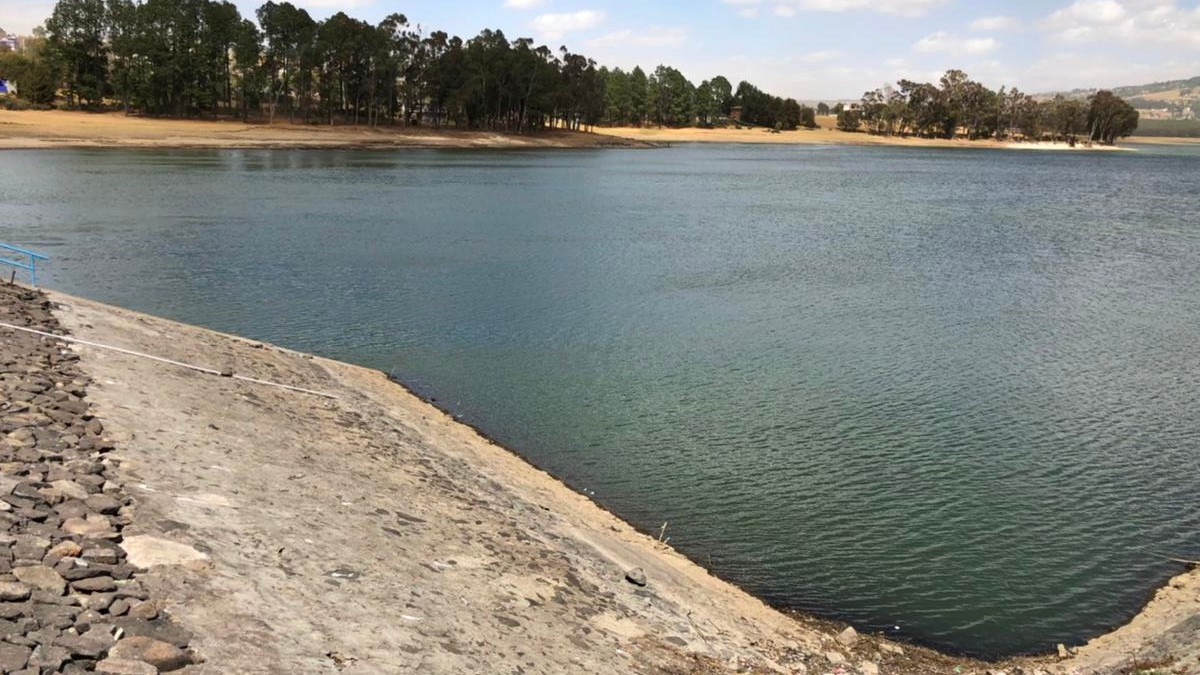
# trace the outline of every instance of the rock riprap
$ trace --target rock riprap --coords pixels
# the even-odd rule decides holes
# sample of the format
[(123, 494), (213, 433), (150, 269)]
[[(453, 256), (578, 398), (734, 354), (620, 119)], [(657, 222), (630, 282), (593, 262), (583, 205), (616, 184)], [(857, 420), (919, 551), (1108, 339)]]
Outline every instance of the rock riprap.
[[(133, 511), (131, 501), (111, 474), (117, 462), (108, 456), (115, 446), (105, 437), (103, 424), (91, 414), (85, 395), (89, 380), (78, 367), (78, 358), (62, 341), (0, 326), (0, 672), (27, 675), (86, 672), (160, 672), (179, 669), (197, 660), (188, 647), (189, 635), (164, 617), (137, 578), (138, 568), (131, 564), (121, 544)], [(20, 287), (0, 283), (0, 322), (61, 335), (61, 329), (44, 294)]]

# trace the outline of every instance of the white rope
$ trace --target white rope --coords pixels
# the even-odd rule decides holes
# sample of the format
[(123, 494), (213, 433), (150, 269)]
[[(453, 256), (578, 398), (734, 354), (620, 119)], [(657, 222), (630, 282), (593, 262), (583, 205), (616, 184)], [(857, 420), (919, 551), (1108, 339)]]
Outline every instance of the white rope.
[[(101, 349), (112, 351), (128, 355), (151, 360), (192, 370), (212, 375), (223, 376), (220, 371), (118, 347), (84, 340), (64, 335), (58, 335), (30, 328), (0, 322), (0, 327), (7, 328)], [(299, 387), (233, 374), (232, 378), (251, 383), (284, 389), (337, 400), (337, 396), (327, 393)]]

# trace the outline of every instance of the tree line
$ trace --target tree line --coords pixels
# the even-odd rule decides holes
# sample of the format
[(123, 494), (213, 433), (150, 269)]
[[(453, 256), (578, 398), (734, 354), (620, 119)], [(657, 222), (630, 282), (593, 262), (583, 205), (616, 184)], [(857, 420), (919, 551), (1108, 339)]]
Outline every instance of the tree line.
[(845, 131), (866, 131), (873, 134), (952, 139), (961, 135), (971, 139), (1005, 139), (1019, 136), (1031, 140), (1048, 139), (1074, 143), (1081, 139), (1112, 145), (1117, 139), (1130, 136), (1138, 128), (1139, 112), (1111, 91), (1099, 91), (1085, 100), (1061, 97), (1040, 101), (1016, 88), (994, 91), (971, 79), (961, 70), (950, 70), (942, 76), (938, 84), (901, 80), (895, 85), (866, 92), (858, 104), (845, 108), (838, 113), (837, 127)]
[(714, 126), (735, 123), (785, 130), (816, 126), (816, 114), (837, 114), (839, 129), (877, 134), (934, 137), (1087, 139), (1108, 144), (1137, 130), (1138, 111), (1110, 92), (1100, 91), (1086, 101), (1061, 97), (1042, 102), (1016, 89), (993, 91), (958, 70), (947, 71), (938, 84), (907, 81), (866, 93), (858, 105), (812, 108), (765, 92), (745, 80), (735, 87), (722, 75), (694, 84), (676, 69), (662, 64), (652, 71), (609, 69), (563, 46), (555, 50), (526, 38), (510, 40), (499, 30), (485, 30), (469, 40), (412, 25), (403, 14), (392, 14), (373, 25), (340, 12), (320, 22), (289, 2), (267, 1), (248, 19), (228, 0), (60, 0), (23, 54), (0, 54), (0, 77), (18, 82), (20, 95), (35, 104), (52, 105), (61, 95), (68, 107), (98, 108), (116, 104), (126, 111), (158, 116), (266, 118), (310, 123), (421, 124), (522, 133), (551, 127), (577, 129), (598, 125)]
[(36, 104), (50, 105), (61, 95), (67, 107), (93, 109), (115, 104), (127, 111), (157, 116), (267, 118), (311, 123), (414, 124), (521, 132), (550, 127), (577, 129), (598, 124), (679, 126), (712, 125), (741, 109), (744, 123), (788, 129), (815, 122), (812, 111), (791, 100), (772, 96), (743, 81), (735, 90), (724, 76), (695, 85), (674, 68), (662, 65), (650, 73), (598, 67), (595, 61), (561, 46), (557, 51), (526, 38), (510, 40), (499, 30), (485, 30), (467, 41), (440, 31), (426, 32), (398, 12), (373, 25), (340, 12), (320, 22), (289, 2), (267, 1), (249, 19), (227, 0), (60, 0), (24, 54), (0, 54), (0, 75), (19, 82), (21, 96)]

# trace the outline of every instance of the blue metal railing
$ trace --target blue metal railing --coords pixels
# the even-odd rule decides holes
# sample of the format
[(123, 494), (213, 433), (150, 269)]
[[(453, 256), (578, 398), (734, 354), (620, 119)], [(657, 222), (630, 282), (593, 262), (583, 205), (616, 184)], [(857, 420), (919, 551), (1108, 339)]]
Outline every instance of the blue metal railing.
[(28, 257), (29, 262), (26, 264), (22, 261), (13, 260), (5, 257), (0, 257), (0, 264), (8, 265), (15, 268), (27, 270), (30, 274), (30, 285), (36, 287), (37, 283), (36, 276), (36, 264), (38, 260), (45, 261), (51, 260), (48, 256), (37, 253), (5, 244), (0, 243), (0, 253), (17, 254)]

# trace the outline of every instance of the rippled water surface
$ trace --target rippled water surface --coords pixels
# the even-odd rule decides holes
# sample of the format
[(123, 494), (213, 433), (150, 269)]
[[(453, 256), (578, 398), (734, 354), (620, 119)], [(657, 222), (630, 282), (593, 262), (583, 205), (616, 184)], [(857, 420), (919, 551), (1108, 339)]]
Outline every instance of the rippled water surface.
[(1179, 570), (1161, 556), (1200, 557), (1200, 154), (1185, 149), (1105, 154), (715, 146), (604, 152), (49, 151), (0, 153), (0, 238), (53, 255), (46, 285), (92, 298), (396, 372), (413, 387), (646, 530), (667, 522), (670, 541), (700, 563), (777, 605), (806, 609), (948, 648), (993, 656), (1080, 641), (1130, 619), (1156, 586)]

